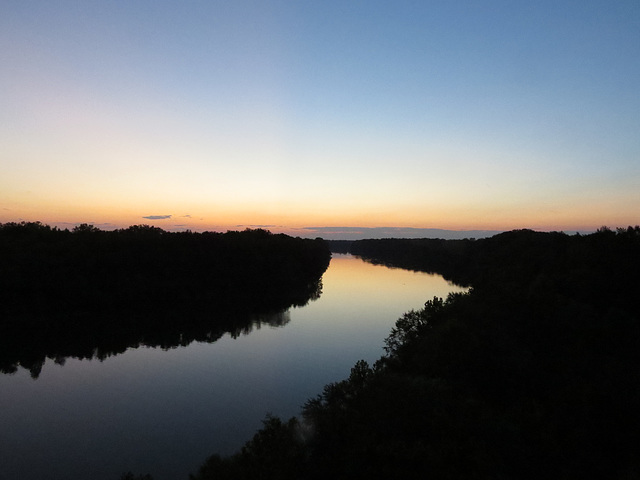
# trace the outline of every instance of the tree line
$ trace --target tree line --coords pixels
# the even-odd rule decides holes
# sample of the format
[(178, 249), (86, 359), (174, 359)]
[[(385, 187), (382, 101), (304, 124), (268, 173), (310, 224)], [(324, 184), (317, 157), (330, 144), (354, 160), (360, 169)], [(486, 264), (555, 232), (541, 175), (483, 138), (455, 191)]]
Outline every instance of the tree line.
[(605, 227), (588, 236), (518, 230), (479, 240), (364, 240), (351, 243), (350, 251), (372, 261), (399, 267), (443, 273), (451, 280), (471, 286), (471, 291), (428, 300), (422, 310), (406, 312), (396, 323), (385, 342), (385, 354), (373, 365), (358, 361), (347, 379), (327, 385), (321, 393), (305, 403), (300, 417), (285, 420), (267, 416), (261, 429), (239, 452), (229, 457), (211, 456), (191, 478), (195, 480), (260, 478), (277, 479), (367, 478), (510, 479), (640, 479), (640, 321), (640, 226), (611, 230)]
[(303, 305), (320, 295), (322, 274), (328, 266), (331, 256), (325, 241), (296, 238), (263, 230), (230, 231), (225, 233), (168, 232), (148, 225), (139, 225), (112, 231), (104, 231), (86, 224), (63, 230), (37, 222), (0, 223), (0, 371), (10, 373), (24, 365), (36, 378), (47, 356), (63, 363), (65, 357), (100, 358), (125, 351), (130, 346), (144, 345), (168, 347), (188, 344), (193, 340), (214, 341), (227, 332), (236, 335), (258, 323), (283, 324), (288, 317), (283, 312), (290, 307)]

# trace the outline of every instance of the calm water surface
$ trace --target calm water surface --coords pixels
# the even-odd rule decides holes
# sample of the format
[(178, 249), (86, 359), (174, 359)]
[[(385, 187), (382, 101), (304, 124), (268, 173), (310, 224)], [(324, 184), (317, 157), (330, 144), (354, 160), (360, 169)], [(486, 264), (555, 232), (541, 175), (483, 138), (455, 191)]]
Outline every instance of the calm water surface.
[(35, 381), (24, 368), (12, 375), (0, 375), (0, 480), (63, 479), (118, 480), (121, 472), (151, 473), (155, 480), (185, 479), (212, 453), (231, 454), (256, 432), (267, 412), (286, 418), (299, 414), (305, 401), (321, 392), (325, 384), (345, 378), (356, 361), (363, 358), (371, 363), (383, 354), (383, 341), (398, 318), (406, 311), (420, 308), (426, 300), (463, 289), (449, 284), (439, 276), (371, 265), (351, 256), (335, 254), (323, 279), (323, 293), (320, 299), (284, 313), (281, 327), (264, 326), (236, 339), (226, 335), (213, 344), (193, 343), (186, 347), (172, 349), (136, 348), (103, 361), (67, 359), (63, 366), (48, 360)]

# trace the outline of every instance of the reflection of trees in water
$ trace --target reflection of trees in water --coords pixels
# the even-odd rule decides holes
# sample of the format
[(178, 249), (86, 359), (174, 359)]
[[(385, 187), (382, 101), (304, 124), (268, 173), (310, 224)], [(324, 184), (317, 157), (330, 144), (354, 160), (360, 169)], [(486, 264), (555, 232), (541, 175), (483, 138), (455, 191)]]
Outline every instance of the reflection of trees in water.
[(190, 311), (161, 310), (133, 313), (129, 315), (104, 312), (88, 315), (76, 312), (67, 312), (63, 315), (52, 315), (47, 323), (41, 317), (16, 319), (11, 323), (23, 326), (8, 333), (6, 327), (0, 337), (0, 372), (7, 374), (15, 373), (21, 367), (26, 368), (34, 379), (39, 376), (47, 358), (52, 359), (56, 365), (64, 365), (67, 358), (102, 361), (131, 349), (142, 347), (160, 348), (167, 350), (187, 346), (193, 342), (214, 343), (226, 334), (238, 338), (264, 326), (276, 328), (283, 327), (291, 321), (289, 307), (300, 307), (320, 297), (323, 283), (319, 280), (306, 286), (286, 292), (272, 302), (218, 305), (217, 310), (206, 310), (201, 306)]
[(563, 479), (640, 478), (639, 434), (640, 430), (640, 226), (612, 230), (603, 228), (591, 235), (574, 235), (518, 230), (475, 241), (390, 239), (355, 241), (351, 251), (377, 261), (420, 270), (441, 268), (459, 283), (474, 285), (468, 293), (450, 294), (446, 301), (434, 297), (421, 310), (408, 312), (397, 321), (384, 343), (386, 354), (372, 368), (362, 360), (356, 363), (347, 379), (326, 385), (321, 393), (304, 404), (302, 420), (267, 417), (263, 428), (234, 455), (224, 458), (212, 454), (192, 480), (264, 478), (320, 480), (330, 478), (473, 479)]
[(251, 316), (251, 322), (247, 325), (241, 327), (230, 332), (228, 332), (233, 339), (237, 338), (242, 335), (247, 335), (254, 330), (259, 330), (264, 325), (275, 328), (284, 326), (290, 322), (290, 310), (285, 311), (265, 314), (257, 314)]
[(67, 357), (101, 360), (141, 346), (169, 349), (185, 346), (195, 341), (213, 343), (226, 333), (236, 336), (248, 333), (261, 325), (282, 326), (290, 320), (286, 310), (293, 306), (301, 306), (319, 297), (322, 288), (320, 280), (330, 261), (330, 252), (323, 240), (310, 240), (272, 234), (263, 230), (220, 233), (169, 233), (153, 227), (140, 226), (109, 232), (88, 227), (62, 231), (38, 224), (0, 224), (0, 334), (0, 372), (13, 373), (21, 366), (29, 370), (34, 378), (38, 377), (47, 357), (62, 365)]

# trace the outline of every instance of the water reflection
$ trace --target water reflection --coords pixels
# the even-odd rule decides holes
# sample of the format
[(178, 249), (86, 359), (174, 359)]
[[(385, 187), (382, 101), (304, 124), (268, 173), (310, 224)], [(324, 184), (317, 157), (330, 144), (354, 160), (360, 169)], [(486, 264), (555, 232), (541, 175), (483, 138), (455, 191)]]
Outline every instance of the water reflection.
[(289, 308), (305, 306), (309, 302), (319, 298), (322, 291), (322, 281), (318, 280), (306, 285), (299, 285), (266, 298), (245, 291), (241, 296), (227, 297), (210, 306), (192, 305), (190, 309), (183, 305), (178, 308), (168, 306), (150, 311), (123, 312), (118, 314), (111, 312), (97, 311), (89, 313), (68, 311), (52, 315), (45, 321), (40, 317), (27, 314), (4, 323), (0, 337), (0, 373), (13, 374), (21, 367), (27, 369), (33, 379), (38, 378), (47, 359), (52, 359), (56, 365), (64, 365), (67, 358), (71, 358), (102, 361), (112, 356), (121, 354), (130, 349), (144, 346), (160, 348), (164, 350), (187, 346), (193, 342), (214, 343), (227, 333), (235, 339), (263, 326), (282, 327), (290, 321)]
[[(87, 337), (86, 346), (75, 351), (62, 343), (62, 334), (49, 338), (43, 333), (19, 341), (50, 342), (32, 359), (46, 362), (36, 382), (21, 365), (14, 375), (0, 375), (0, 478), (19, 479), (115, 480), (125, 471), (152, 474), (155, 480), (187, 478), (213, 451), (225, 455), (235, 452), (257, 431), (267, 412), (285, 418), (298, 414), (305, 401), (317, 395), (327, 383), (344, 378), (358, 359), (374, 362), (382, 353), (383, 342), (396, 320), (404, 311), (420, 308), (426, 300), (456, 290), (440, 277), (368, 264), (348, 255), (334, 255), (322, 281), (299, 298), (320, 298), (302, 307), (246, 315), (243, 323), (227, 323), (227, 329), (214, 328), (213, 322), (233, 315), (233, 309), (200, 309), (201, 315), (189, 316), (201, 328), (171, 330), (172, 318), (189, 315), (185, 306), (172, 312), (155, 311), (149, 320), (154, 324), (145, 330), (136, 325), (136, 315), (105, 315), (103, 324), (114, 322), (121, 326), (102, 327), (100, 337)], [(11, 357), (4, 348), (14, 346), (0, 334), (0, 356), (14, 361), (31, 359), (23, 352)], [(115, 340), (117, 330), (132, 322), (131, 344)], [(236, 303), (235, 312), (246, 311), (246, 303)], [(87, 358), (110, 358), (105, 361), (83, 361)], [(129, 348), (124, 354), (112, 353)]]

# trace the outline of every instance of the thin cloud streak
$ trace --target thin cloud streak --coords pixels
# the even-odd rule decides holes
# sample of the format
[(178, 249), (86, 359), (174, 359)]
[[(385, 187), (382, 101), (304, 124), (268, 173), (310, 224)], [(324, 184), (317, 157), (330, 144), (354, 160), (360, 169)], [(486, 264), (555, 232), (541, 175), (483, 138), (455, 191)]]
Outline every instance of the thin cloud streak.
[[(452, 230), (429, 228), (395, 227), (304, 227), (296, 230), (296, 234), (308, 237), (319, 237), (329, 240), (354, 240), (388, 238), (418, 238), (445, 239), (449, 240), (458, 239), (478, 239), (491, 237), (504, 232), (506, 230)], [(565, 230), (564, 233), (569, 234), (586, 234), (593, 233), (593, 230)]]
[(476, 238), (486, 238), (502, 232), (498, 230), (450, 230), (427, 228), (391, 227), (304, 227), (305, 235), (316, 236), (331, 240), (355, 240), (371, 238), (432, 238), (453, 239)]

